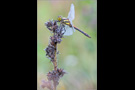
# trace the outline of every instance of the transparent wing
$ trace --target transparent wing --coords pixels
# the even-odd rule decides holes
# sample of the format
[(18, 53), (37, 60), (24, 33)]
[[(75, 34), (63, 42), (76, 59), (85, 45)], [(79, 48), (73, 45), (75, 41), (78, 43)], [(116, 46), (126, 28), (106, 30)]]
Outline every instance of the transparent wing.
[(65, 25), (65, 27), (66, 33), (65, 31), (64, 36), (69, 36), (73, 34), (74, 28), (72, 28), (67, 25)]
[[(73, 21), (75, 17), (75, 13), (74, 4), (71, 4), (70, 10), (68, 14), (68, 18), (72, 26), (74, 25), (72, 23), (72, 19)], [(74, 26), (73, 28), (71, 29), (75, 32)]]
[[(75, 15), (74, 5), (72, 3), (70, 9), (70, 10), (68, 14), (68, 18), (71, 24), (72, 25), (73, 25), (72, 22), (73, 19), (74, 21)], [(64, 36), (69, 36), (73, 34), (74, 31), (75, 33), (75, 31), (74, 27), (70, 27), (67, 25), (65, 25), (65, 27), (66, 33), (65, 31)]]
[(72, 21), (69, 22), (71, 23), (74, 33), (75, 31), (75, 30), (73, 26)]
[(68, 18), (72, 23), (72, 19), (73, 21), (75, 17), (75, 11), (74, 6), (75, 5), (71, 4), (70, 10), (68, 14)]

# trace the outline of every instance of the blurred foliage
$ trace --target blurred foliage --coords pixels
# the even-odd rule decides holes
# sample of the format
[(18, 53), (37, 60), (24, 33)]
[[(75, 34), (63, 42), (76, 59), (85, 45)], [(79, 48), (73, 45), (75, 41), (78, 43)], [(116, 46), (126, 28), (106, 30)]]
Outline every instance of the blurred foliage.
[[(58, 49), (60, 53), (58, 56), (58, 67), (61, 68), (65, 69), (68, 73), (69, 74), (65, 74), (63, 78), (61, 78), (60, 83), (58, 86), (58, 90), (96, 90), (97, 88), (97, 15), (97, 1), (95, 0), (66, 0), (38, 0), (37, 3), (37, 53), (37, 59), (38, 65), (37, 70), (38, 70), (37, 74), (38, 76), (37, 80), (38, 90), (44, 90), (39, 86), (41, 85), (41, 81), (46, 79), (46, 74), (53, 69), (53, 65), (52, 64), (46, 56), (45, 57), (46, 54), (44, 50), (47, 46), (49, 42), (49, 38), (51, 34), (44, 24), (46, 22), (50, 19), (56, 20), (58, 15), (61, 15), (67, 18), (71, 3), (73, 3), (75, 7), (75, 18), (73, 22), (74, 25), (90, 35), (93, 38), (88, 38), (79, 32), (77, 31), (72, 35), (62, 39), (62, 40), (61, 44), (58, 44)], [(48, 89), (43, 89), (46, 90)]]

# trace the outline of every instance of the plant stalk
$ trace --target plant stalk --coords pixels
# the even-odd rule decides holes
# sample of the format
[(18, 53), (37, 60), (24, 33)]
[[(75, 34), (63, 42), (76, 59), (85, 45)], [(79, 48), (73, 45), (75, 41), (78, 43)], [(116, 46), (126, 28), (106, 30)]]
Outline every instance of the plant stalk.
[[(53, 63), (54, 66), (54, 70), (57, 71), (57, 43), (54, 44), (55, 50), (55, 55)], [(54, 90), (57, 90), (56, 86), (57, 87), (54, 81)]]
[(54, 45), (55, 49), (55, 57), (53, 63), (55, 72), (56, 70), (57, 72), (57, 43)]

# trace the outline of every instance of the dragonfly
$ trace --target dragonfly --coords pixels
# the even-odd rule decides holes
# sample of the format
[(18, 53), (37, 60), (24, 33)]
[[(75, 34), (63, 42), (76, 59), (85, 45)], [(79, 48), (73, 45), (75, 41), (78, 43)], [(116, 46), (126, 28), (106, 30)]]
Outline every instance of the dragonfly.
[(91, 38), (88, 34), (83, 31), (79, 29), (75, 26), (72, 24), (72, 20), (74, 20), (75, 16), (75, 12), (74, 5), (72, 2), (70, 9), (69, 14), (68, 12), (68, 16), (69, 17), (65, 18), (61, 16), (58, 16), (57, 20), (59, 21), (57, 22), (62, 22), (60, 23), (65, 25), (65, 30), (66, 30), (64, 34), (65, 36), (69, 36), (73, 34), (74, 31), (75, 33), (75, 29), (76, 30), (80, 32), (89, 38)]

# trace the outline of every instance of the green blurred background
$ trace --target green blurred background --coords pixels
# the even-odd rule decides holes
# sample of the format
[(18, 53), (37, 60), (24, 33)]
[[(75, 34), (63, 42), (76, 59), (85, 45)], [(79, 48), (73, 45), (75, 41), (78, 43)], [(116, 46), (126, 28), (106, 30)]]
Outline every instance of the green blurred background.
[(44, 50), (47, 46), (49, 42), (49, 38), (51, 35), (50, 31), (48, 30), (44, 24), (46, 22), (50, 19), (56, 20), (58, 15), (62, 15), (63, 17), (67, 17), (69, 12), (71, 3), (73, 3), (75, 7), (75, 19), (73, 20), (73, 24), (80, 29), (89, 34), (92, 38), (88, 38), (79, 32), (77, 31), (72, 35), (62, 39), (62, 41), (58, 46), (58, 50), (60, 53), (58, 56), (58, 67), (63, 69), (69, 73), (64, 75), (60, 80), (60, 82), (57, 88), (57, 90), (97, 90), (97, 1), (95, 0), (67, 0), (37, 0), (37, 51), (37, 71), (38, 69), (37, 76), (38, 74), (37, 80), (38, 90), (49, 90), (47, 89), (42, 89), (40, 86), (42, 82), (40, 81), (45, 80), (47, 80), (46, 74), (50, 71), (54, 70), (53, 69), (53, 66), (49, 59), (44, 55), (46, 54)]

